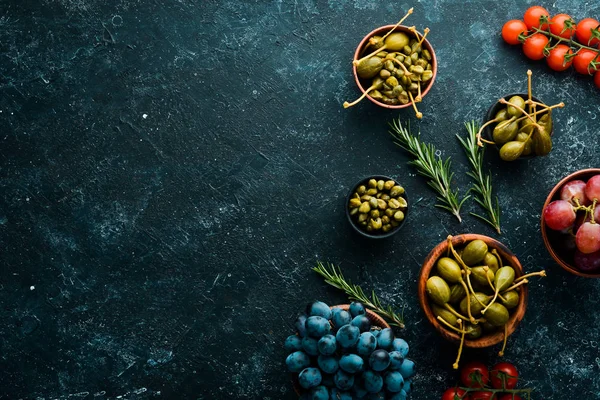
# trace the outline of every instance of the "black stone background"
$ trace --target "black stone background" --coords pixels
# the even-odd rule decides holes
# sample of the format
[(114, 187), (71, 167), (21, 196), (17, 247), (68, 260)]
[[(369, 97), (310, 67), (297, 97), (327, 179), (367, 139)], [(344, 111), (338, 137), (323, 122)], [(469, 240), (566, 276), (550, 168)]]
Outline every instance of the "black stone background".
[[(0, 10), (0, 399), (294, 399), (281, 342), (293, 331), (293, 320), (307, 302), (318, 299), (333, 304), (346, 302), (345, 295), (327, 286), (310, 270), (318, 259), (340, 264), (348, 278), (378, 293), (383, 302), (405, 308), (406, 330), (398, 333), (408, 341), (418, 368), (412, 400), (435, 399), (458, 378), (451, 368), (456, 348), (442, 340), (427, 323), (417, 303), (416, 284), (420, 265), (431, 248), (450, 234), (469, 232), (497, 235), (467, 213), (478, 210), (473, 202), (465, 203), (463, 224), (434, 206), (435, 196), (387, 134), (386, 123), (399, 116), (454, 161), (455, 183), (463, 194), (469, 186), (467, 163), (454, 135), (465, 133), (464, 121), (479, 119), (498, 96), (526, 90), (526, 69), (534, 70), (534, 93), (549, 104), (564, 101), (567, 107), (555, 113), (555, 149), (548, 157), (506, 164), (490, 153), (487, 159), (502, 206), (504, 234), (499, 238), (519, 256), (527, 270), (548, 269), (548, 279), (532, 281), (527, 316), (510, 341), (506, 359), (517, 364), (523, 379), (521, 385), (536, 389), (534, 399), (600, 399), (599, 281), (574, 277), (554, 264), (543, 246), (539, 229), (540, 210), (547, 193), (560, 178), (578, 169), (599, 166), (598, 93), (590, 80), (567, 73), (552, 73), (542, 64), (526, 60), (519, 48), (505, 45), (498, 34), (505, 20), (519, 18), (531, 2), (438, 0), (422, 2), (362, 0), (215, 1), (211, 0), (2, 0)], [(340, 105), (358, 95), (349, 64), (357, 42), (375, 27), (395, 22), (412, 5), (416, 11), (408, 22), (422, 29), (427, 26), (440, 63), (436, 83), (420, 106), (426, 117), (419, 124), (410, 111), (386, 111), (366, 102), (346, 111)], [(371, 242), (354, 235), (345, 220), (343, 199), (351, 185), (367, 174), (390, 174), (405, 186), (413, 207), (403, 231), (390, 240)], [(599, 3), (561, 0), (546, 4), (554, 14), (565, 10), (578, 19), (600, 15)], [(466, 358), (495, 362), (497, 349), (467, 352)]]

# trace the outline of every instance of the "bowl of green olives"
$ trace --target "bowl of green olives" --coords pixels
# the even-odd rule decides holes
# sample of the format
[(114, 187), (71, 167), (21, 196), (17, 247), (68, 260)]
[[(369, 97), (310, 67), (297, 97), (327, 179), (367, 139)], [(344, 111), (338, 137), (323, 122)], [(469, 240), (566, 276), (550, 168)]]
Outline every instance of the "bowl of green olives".
[[(427, 28), (423, 36), (412, 27), (401, 25), (387, 25), (375, 29), (364, 37), (355, 51), (353, 65), (353, 72), (358, 88), (370, 101), (379, 106), (391, 109), (402, 109), (418, 103), (430, 90), (435, 80), (437, 73), (437, 63), (435, 53), (430, 43), (426, 38)], [(345, 103), (344, 107), (354, 105), (354, 103)]]
[(471, 348), (482, 348), (492, 346), (502, 342), (506, 343), (506, 338), (513, 333), (525, 315), (528, 295), (526, 278), (532, 275), (546, 275), (542, 272), (524, 275), (523, 269), (517, 257), (505, 246), (493, 238), (476, 234), (463, 234), (456, 236), (449, 236), (447, 240), (437, 245), (428, 255), (421, 269), (418, 287), (419, 302), (429, 321), (444, 338), (453, 342), (460, 342)]
[(356, 232), (365, 237), (373, 239), (380, 239), (389, 237), (397, 233), (404, 224), (408, 210), (408, 201), (405, 189), (392, 178), (380, 174), (362, 179), (352, 187), (346, 198), (346, 215), (349, 222)]
[(532, 103), (529, 102), (527, 94), (511, 94), (502, 98), (491, 106), (486, 115), (480, 134), (487, 143), (494, 144), (498, 150), (501, 159), (505, 161), (514, 161), (518, 159), (527, 159), (537, 156), (546, 156), (552, 149), (553, 145), (552, 141), (553, 127), (552, 109), (559, 107), (564, 107), (564, 102), (553, 106), (547, 106), (535, 97), (531, 97)]

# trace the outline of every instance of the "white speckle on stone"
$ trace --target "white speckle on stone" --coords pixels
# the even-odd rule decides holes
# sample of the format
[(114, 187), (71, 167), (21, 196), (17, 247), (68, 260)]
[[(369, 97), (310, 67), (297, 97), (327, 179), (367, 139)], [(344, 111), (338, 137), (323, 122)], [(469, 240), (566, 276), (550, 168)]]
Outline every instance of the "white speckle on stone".
[(31, 285), (33, 286), (30, 286), (30, 291), (31, 291), (35, 290), (35, 286)]
[(142, 115), (143, 119), (146, 119), (148, 116), (148, 114), (144, 114)]

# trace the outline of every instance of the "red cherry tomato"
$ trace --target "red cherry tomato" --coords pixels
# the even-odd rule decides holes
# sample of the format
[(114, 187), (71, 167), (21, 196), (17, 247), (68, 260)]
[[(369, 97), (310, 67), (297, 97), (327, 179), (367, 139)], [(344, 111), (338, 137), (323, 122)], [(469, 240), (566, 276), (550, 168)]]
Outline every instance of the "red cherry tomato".
[(513, 394), (504, 394), (497, 400), (522, 400), (521, 397), (515, 394), (513, 398)]
[(570, 39), (575, 32), (576, 28), (576, 25), (573, 19), (567, 14), (562, 13), (554, 16), (551, 20), (550, 26), (550, 30), (553, 34), (557, 35), (566, 39)]
[(490, 378), (492, 387), (496, 389), (512, 389), (516, 387), (518, 380), (518, 372), (515, 366), (506, 362), (502, 362), (497, 364), (491, 369), (490, 374)]
[(519, 35), (522, 34), (527, 34), (527, 27), (523, 21), (519, 20), (510, 20), (505, 23), (502, 29), (502, 36), (505, 41), (509, 44), (513, 45), (520, 44)]
[(523, 45), (523, 51), (525, 55), (529, 58), (533, 60), (541, 60), (544, 56), (544, 50), (546, 46), (549, 42), (549, 39), (545, 35), (540, 33), (537, 33), (526, 39)]
[(570, 67), (573, 62), (572, 58), (567, 59), (566, 55), (571, 55), (572, 51), (569, 46), (563, 44), (559, 44), (549, 52), (549, 54), (546, 58), (547, 63), (550, 68), (555, 71), (565, 71)]
[(497, 400), (497, 397), (491, 392), (485, 392), (481, 391), (483, 392), (473, 392), (469, 394), (470, 398), (470, 400)]
[(470, 400), (470, 396), (463, 397), (466, 393), (466, 391), (457, 387), (455, 388), (450, 388), (446, 390), (442, 396), (441, 400)]
[(598, 20), (591, 18), (585, 18), (578, 23), (576, 29), (576, 35), (577, 39), (581, 44), (589, 46), (596, 46), (600, 41), (597, 36), (594, 36), (594, 32), (597, 32), (600, 25), (600, 23)]
[(543, 19), (548, 20), (550, 19), (549, 12), (544, 8), (540, 6), (533, 6), (526, 10), (524, 17), (524, 21), (529, 30), (534, 27), (538, 28), (542, 30), (548, 30), (548, 23), (543, 23)]
[(471, 388), (480, 388), (488, 384), (489, 378), (489, 372), (487, 367), (483, 363), (477, 362), (470, 362), (464, 366), (461, 370), (460, 376), (461, 380), (464, 386)]
[(586, 75), (590, 75), (600, 68), (595, 68), (589, 64), (593, 61), (600, 62), (600, 56), (597, 60), (598, 53), (594, 51), (585, 49), (582, 49), (578, 51), (573, 59), (573, 65), (575, 69), (578, 73)]
[(599, 90), (600, 88), (600, 71), (597, 71), (594, 76), (594, 81), (595, 85)]

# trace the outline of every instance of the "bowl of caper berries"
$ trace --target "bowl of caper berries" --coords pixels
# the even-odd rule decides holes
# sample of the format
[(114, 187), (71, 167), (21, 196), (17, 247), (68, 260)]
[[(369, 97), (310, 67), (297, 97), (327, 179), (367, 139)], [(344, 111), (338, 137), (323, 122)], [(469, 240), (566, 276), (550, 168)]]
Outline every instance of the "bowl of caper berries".
[(430, 43), (426, 38), (429, 29), (425, 29), (424, 34), (419, 33), (415, 28), (402, 25), (388, 25), (376, 29), (363, 38), (356, 50), (353, 63), (353, 72), (357, 86), (363, 94), (359, 100), (351, 103), (345, 102), (344, 107), (349, 107), (366, 97), (371, 101), (379, 106), (392, 109), (399, 109), (413, 106), (418, 118), (422, 117), (416, 106), (431, 89), (437, 73), (437, 63), (435, 53)]
[(404, 224), (408, 210), (408, 205), (406, 193), (403, 187), (390, 177), (378, 175), (362, 179), (354, 186), (346, 198), (346, 215), (352, 227), (362, 236), (375, 239), (387, 238), (397, 233)]

